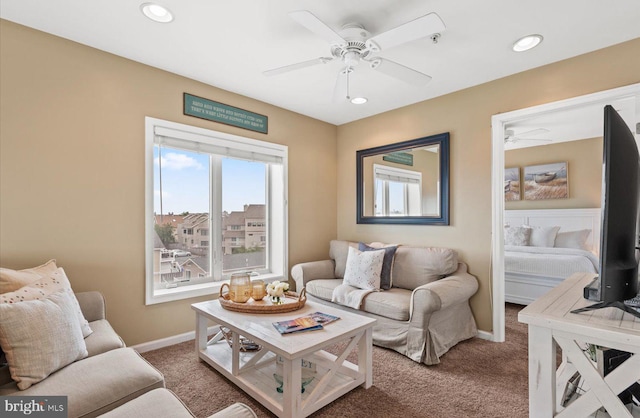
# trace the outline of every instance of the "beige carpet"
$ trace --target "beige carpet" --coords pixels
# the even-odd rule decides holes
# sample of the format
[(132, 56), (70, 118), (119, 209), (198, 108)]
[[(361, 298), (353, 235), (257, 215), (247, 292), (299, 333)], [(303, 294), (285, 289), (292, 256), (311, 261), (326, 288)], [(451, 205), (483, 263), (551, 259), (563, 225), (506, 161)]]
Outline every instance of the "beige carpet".
[[(517, 322), (517, 312), (523, 307), (508, 304), (506, 311), (506, 343), (494, 343), (476, 338), (460, 343), (443, 356), (439, 365), (429, 366), (418, 364), (393, 351), (373, 346), (374, 385), (368, 390), (359, 387), (310, 416), (316, 418), (352, 418), (400, 417), (404, 418), (471, 417), (511, 418), (528, 416), (527, 373), (527, 327)], [(272, 413), (251, 398), (206, 364), (196, 358), (194, 340), (146, 353), (144, 357), (164, 374), (168, 388), (174, 391), (198, 418), (204, 418), (236, 401), (242, 402), (252, 407), (259, 417), (274, 417)]]

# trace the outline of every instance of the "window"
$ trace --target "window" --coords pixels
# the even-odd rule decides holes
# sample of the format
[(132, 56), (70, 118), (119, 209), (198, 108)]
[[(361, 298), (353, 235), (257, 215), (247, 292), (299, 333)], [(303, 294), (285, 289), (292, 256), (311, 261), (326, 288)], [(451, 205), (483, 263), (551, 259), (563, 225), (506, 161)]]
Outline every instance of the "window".
[(422, 173), (415, 171), (402, 169), (384, 165), (374, 164), (373, 167), (375, 183), (374, 188), (375, 216), (413, 216), (422, 214)]
[[(236, 270), (253, 270), (264, 280), (287, 280), (287, 251), (286, 231), (287, 223), (286, 197), (287, 191), (287, 147), (279, 145), (146, 117), (146, 303), (150, 304), (217, 293), (221, 284)], [(243, 232), (246, 217), (263, 227), (264, 242), (258, 246), (252, 241), (245, 245)], [(164, 225), (168, 213), (182, 215), (175, 225)], [(163, 258), (168, 249), (175, 250), (176, 258)], [(193, 239), (194, 235), (209, 237), (208, 241)], [(234, 250), (225, 247), (224, 241), (233, 242)], [(173, 227), (173, 234), (166, 231)]]

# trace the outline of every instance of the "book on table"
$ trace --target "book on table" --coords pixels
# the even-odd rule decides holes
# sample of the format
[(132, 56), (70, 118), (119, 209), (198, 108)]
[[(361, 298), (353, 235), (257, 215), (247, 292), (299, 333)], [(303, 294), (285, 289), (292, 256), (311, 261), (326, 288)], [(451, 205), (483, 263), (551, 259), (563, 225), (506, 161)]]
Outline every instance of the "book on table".
[(286, 334), (305, 331), (319, 330), (323, 328), (323, 326), (340, 318), (339, 317), (319, 312), (315, 312), (315, 313), (305, 316), (289, 320), (274, 322), (273, 325), (276, 329), (276, 330), (282, 334)]

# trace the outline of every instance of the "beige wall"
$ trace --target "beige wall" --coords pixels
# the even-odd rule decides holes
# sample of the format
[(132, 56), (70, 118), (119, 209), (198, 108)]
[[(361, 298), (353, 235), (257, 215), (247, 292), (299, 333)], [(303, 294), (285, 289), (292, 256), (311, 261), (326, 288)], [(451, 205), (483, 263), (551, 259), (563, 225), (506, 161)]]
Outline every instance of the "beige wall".
[[(313, 119), (94, 49), (2, 20), (0, 24), (0, 263), (3, 267), (22, 268), (36, 265), (54, 257), (65, 270), (76, 291), (98, 289), (106, 295), (109, 321), (130, 345), (194, 330), (194, 316), (189, 304), (206, 298), (186, 300), (150, 306), (144, 304), (144, 117), (149, 116), (286, 145), (289, 149), (289, 210), (290, 264), (327, 257), (329, 240), (336, 237), (336, 127)], [(269, 116), (269, 134), (265, 135), (182, 115), (182, 96), (185, 92)]]
[[(619, 45), (542, 67), (341, 126), (338, 132), (338, 238), (359, 241), (382, 241), (418, 245), (442, 246), (456, 249), (480, 283), (480, 291), (470, 300), (480, 330), (492, 330), (491, 293), (491, 115), (640, 82), (640, 38)], [(362, 149), (440, 133), (451, 132), (451, 226), (358, 225), (355, 221), (355, 151)]]
[(597, 208), (601, 207), (602, 159), (603, 146), (601, 137), (548, 145), (505, 151), (505, 167), (520, 167), (521, 181), (525, 166), (559, 162), (567, 162), (568, 172), (569, 198), (533, 201), (529, 200), (524, 200), (522, 194), (520, 201), (505, 202), (505, 208), (509, 210), (514, 209), (555, 209), (578, 208)]

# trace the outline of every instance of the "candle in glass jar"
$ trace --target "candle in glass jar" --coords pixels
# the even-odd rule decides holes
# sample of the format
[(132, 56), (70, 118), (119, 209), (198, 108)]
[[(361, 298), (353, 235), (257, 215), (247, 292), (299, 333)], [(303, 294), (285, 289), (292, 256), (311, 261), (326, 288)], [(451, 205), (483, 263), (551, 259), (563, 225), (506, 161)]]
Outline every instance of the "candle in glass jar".
[(261, 280), (255, 280), (251, 282), (252, 284), (252, 297), (254, 300), (259, 301), (263, 299), (266, 295), (266, 291), (264, 282)]

